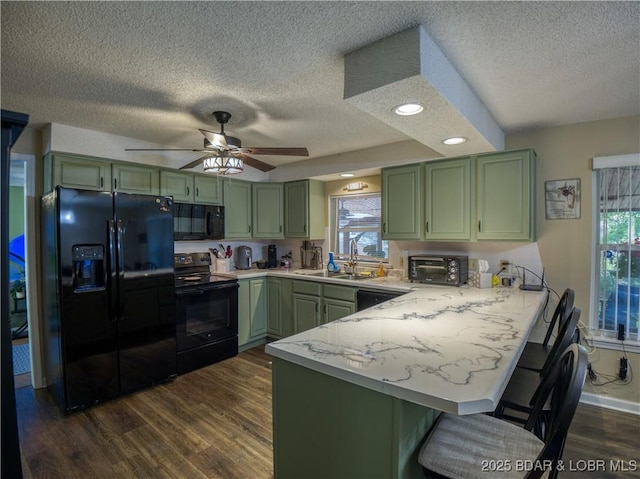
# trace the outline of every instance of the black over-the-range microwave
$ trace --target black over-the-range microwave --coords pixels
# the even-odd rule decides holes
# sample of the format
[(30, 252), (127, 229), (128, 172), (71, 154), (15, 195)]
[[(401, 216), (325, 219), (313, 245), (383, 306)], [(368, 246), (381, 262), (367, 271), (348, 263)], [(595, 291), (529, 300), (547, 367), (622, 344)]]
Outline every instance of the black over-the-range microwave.
[(224, 238), (224, 206), (183, 203), (174, 203), (173, 217), (174, 221), (174, 241), (195, 240), (207, 240), (211, 239), (216, 240)]

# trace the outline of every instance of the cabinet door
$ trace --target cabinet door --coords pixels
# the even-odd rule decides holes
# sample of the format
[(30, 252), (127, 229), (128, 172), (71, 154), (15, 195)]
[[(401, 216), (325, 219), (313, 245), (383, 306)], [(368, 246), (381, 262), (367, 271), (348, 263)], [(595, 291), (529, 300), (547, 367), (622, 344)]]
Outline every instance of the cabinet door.
[(173, 197), (174, 201), (181, 202), (193, 202), (194, 196), (193, 179), (193, 175), (164, 170), (160, 172), (160, 195), (169, 195)]
[(195, 199), (193, 200), (197, 203), (207, 204), (222, 205), (223, 203), (222, 190), (223, 190), (222, 181), (219, 176), (212, 176), (194, 175)]
[(323, 182), (315, 180), (303, 180), (284, 184), (284, 207), (285, 237), (290, 238), (315, 239), (324, 239), (325, 217), (327, 208)]
[(534, 154), (532, 150), (522, 150), (481, 156), (476, 159), (477, 217), (477, 240), (516, 240), (533, 241), (535, 234), (534, 221), (535, 217), (534, 182)]
[(278, 278), (268, 278), (267, 282), (268, 300), (268, 321), (267, 332), (270, 336), (280, 338), (282, 337), (282, 295), (281, 280)]
[(155, 168), (136, 166), (121, 164), (112, 164), (112, 191), (117, 192), (122, 192), (140, 194), (148, 194), (155, 195), (159, 194), (159, 170)]
[(354, 302), (324, 298), (323, 313), (323, 323), (330, 322), (347, 316), (356, 312), (355, 302)]
[(285, 197), (285, 237), (290, 238), (308, 238), (308, 218), (309, 214), (308, 205), (308, 181), (298, 181), (296, 182), (286, 183), (284, 187)]
[(267, 286), (265, 278), (250, 279), (250, 312), (251, 316), (250, 331), (250, 339), (258, 339), (265, 336), (267, 332)]
[(239, 280), (238, 299), (238, 343), (240, 347), (250, 342), (251, 317), (250, 284), (250, 280), (246, 279), (244, 280)]
[(470, 207), (471, 189), (470, 158), (425, 163), (425, 240), (470, 240)]
[(251, 226), (251, 183), (235, 180), (224, 180), (225, 229), (225, 239), (247, 239), (251, 238), (252, 227)]
[(318, 296), (305, 295), (294, 293), (293, 298), (294, 333), (298, 333), (315, 327), (319, 325), (320, 304), (321, 300)]
[(50, 159), (52, 170), (52, 180), (50, 185), (46, 185), (47, 192), (57, 185), (73, 188), (101, 191), (110, 191), (111, 185), (111, 162), (56, 154), (52, 154)]
[(290, 279), (281, 278), (281, 298), (282, 328), (282, 337), (287, 337), (293, 335), (295, 330), (293, 312), (293, 285), (294, 281)]
[(283, 185), (278, 183), (272, 183), (256, 184), (255, 182), (252, 186), (253, 211), (253, 218), (252, 225), (254, 238), (273, 239), (280, 239), (284, 238), (283, 223)]
[(383, 223), (382, 234), (383, 238), (395, 240), (421, 239), (423, 218), (422, 209), (422, 185), (421, 164), (382, 169), (382, 219)]

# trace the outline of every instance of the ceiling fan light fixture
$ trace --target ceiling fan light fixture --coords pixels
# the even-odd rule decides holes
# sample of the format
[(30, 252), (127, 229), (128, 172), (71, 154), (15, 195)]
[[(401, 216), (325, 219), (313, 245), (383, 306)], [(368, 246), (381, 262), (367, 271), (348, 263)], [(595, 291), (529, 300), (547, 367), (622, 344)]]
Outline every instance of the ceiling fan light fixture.
[(220, 175), (228, 175), (242, 173), (243, 171), (243, 162), (239, 158), (227, 155), (222, 152), (218, 154), (206, 157), (203, 163), (204, 171), (208, 173), (214, 173)]
[(422, 112), (425, 108), (419, 103), (405, 103), (394, 107), (393, 111), (398, 115), (403, 116), (409, 116), (418, 114)]
[(449, 145), (457, 145), (465, 143), (468, 139), (464, 137), (452, 137), (442, 140), (442, 144)]

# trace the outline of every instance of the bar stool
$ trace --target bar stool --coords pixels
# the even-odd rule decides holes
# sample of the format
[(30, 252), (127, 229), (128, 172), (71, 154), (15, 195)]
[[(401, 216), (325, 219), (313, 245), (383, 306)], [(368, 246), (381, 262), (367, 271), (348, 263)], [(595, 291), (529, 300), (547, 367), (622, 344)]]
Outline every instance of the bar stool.
[[(580, 308), (574, 307), (568, 318), (565, 322), (549, 353), (541, 372), (519, 368), (515, 369), (493, 415), (499, 418), (509, 420), (513, 422), (524, 424), (526, 420), (520, 415), (516, 415), (509, 411), (515, 411), (529, 415), (537, 402), (541, 384), (555, 366), (564, 350), (572, 343), (573, 335), (580, 318), (581, 312)], [(552, 412), (551, 405), (543, 403), (534, 430), (540, 438), (544, 437), (548, 428), (548, 420)]]
[(558, 325), (558, 333), (560, 333), (563, 324), (567, 319), (573, 308), (575, 294), (574, 290), (567, 288), (562, 295), (554, 312), (546, 333), (543, 343), (527, 342), (516, 367), (541, 372), (551, 349), (548, 344), (552, 335), (556, 322)]
[[(483, 478), (524, 478), (557, 477), (558, 462), (561, 458), (567, 434), (582, 392), (587, 368), (587, 353), (585, 348), (572, 342), (561, 354), (553, 369), (544, 379), (536, 402), (530, 413), (524, 428), (485, 414), (459, 416), (448, 413), (443, 413), (427, 436), (418, 458), (426, 477), (433, 478), (466, 479)], [(544, 404), (549, 401), (552, 406), (552, 412), (549, 423), (549, 432), (544, 441), (531, 432)]]

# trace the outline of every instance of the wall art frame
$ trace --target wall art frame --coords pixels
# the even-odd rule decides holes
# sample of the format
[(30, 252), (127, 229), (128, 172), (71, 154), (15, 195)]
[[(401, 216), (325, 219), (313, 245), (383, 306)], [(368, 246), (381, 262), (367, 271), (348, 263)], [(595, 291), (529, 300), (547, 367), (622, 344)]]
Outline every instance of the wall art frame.
[(551, 180), (545, 182), (545, 203), (546, 219), (552, 220), (557, 219), (579, 219), (581, 216), (581, 187), (579, 178), (573, 178), (571, 179)]

